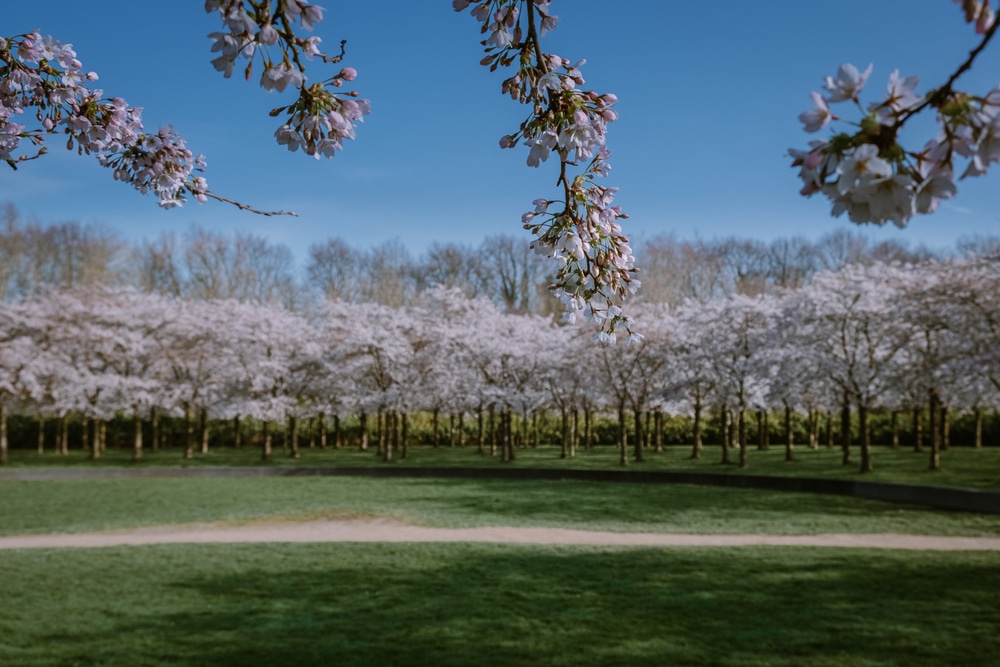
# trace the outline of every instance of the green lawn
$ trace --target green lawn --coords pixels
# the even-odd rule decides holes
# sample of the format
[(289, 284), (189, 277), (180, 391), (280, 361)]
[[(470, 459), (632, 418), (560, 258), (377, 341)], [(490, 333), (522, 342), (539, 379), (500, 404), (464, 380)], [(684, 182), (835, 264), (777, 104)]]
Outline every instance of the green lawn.
[[(628, 469), (817, 477), (987, 489), (1000, 491), (1000, 447), (975, 448), (953, 447), (942, 453), (942, 470), (930, 472), (928, 452), (914, 452), (909, 448), (892, 449), (887, 447), (874, 447), (874, 473), (861, 475), (856, 464), (842, 465), (840, 449), (796, 447), (794, 462), (785, 462), (783, 447), (773, 445), (763, 452), (752, 447), (749, 453), (749, 466), (746, 470), (720, 464), (721, 450), (718, 445), (705, 446), (701, 460), (691, 460), (689, 446), (671, 446), (661, 453), (649, 450), (643, 463), (631, 462)], [(10, 467), (79, 466), (83, 467), (136, 465), (149, 466), (202, 466), (225, 465), (250, 466), (334, 466), (357, 467), (392, 465), (398, 467), (530, 467), (592, 469), (620, 469), (617, 449), (604, 445), (590, 451), (580, 450), (573, 459), (561, 459), (559, 448), (551, 446), (516, 450), (516, 461), (503, 464), (498, 457), (477, 454), (475, 447), (411, 447), (409, 459), (384, 464), (372, 450), (364, 452), (355, 449), (327, 450), (302, 448), (300, 459), (292, 459), (278, 448), (271, 463), (261, 463), (259, 450), (251, 449), (214, 448), (207, 455), (197, 454), (193, 460), (183, 460), (181, 448), (169, 448), (155, 453), (147, 451), (141, 464), (130, 463), (131, 452), (127, 450), (109, 450), (97, 461), (87, 460), (87, 453), (74, 448), (67, 457), (48, 452), (40, 456), (32, 450), (12, 450)]]
[(447, 527), (492, 526), (528, 526), (640, 532), (749, 533), (767, 534), (872, 533), (884, 532), (939, 535), (1000, 536), (1000, 516), (941, 511), (849, 497), (684, 485), (610, 483), (575, 481), (432, 479), (331, 477), (267, 478), (170, 478), (69, 481), (0, 481), (0, 534), (75, 532), (192, 522), (242, 522), (275, 518), (306, 519), (319, 517), (392, 516), (417, 524)]
[(3, 552), (4, 584), (0, 588), (0, 664), (23, 667), (206, 665), (240, 667), (291, 665), (416, 665), (448, 666), (587, 665), (869, 666), (1000, 665), (1000, 604), (1000, 554), (762, 547), (721, 549), (565, 548), (462, 544), (267, 544), (263, 545), (198, 545)]

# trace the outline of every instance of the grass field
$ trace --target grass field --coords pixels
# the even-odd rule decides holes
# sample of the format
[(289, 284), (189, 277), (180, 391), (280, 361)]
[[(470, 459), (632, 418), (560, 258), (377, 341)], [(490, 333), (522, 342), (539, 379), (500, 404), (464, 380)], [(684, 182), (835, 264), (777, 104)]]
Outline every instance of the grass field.
[[(77, 549), (4, 550), (0, 605), (0, 665), (13, 667), (365, 665), (501, 666), (534, 665), (915, 666), (1000, 664), (1000, 603), (1000, 552), (931, 552), (793, 547), (682, 548), (568, 547), (473, 544), (329, 544), (176, 545)], [(447, 527), (522, 526), (649, 532), (812, 534), (833, 532), (1000, 536), (1000, 516), (939, 511), (847, 497), (680, 485), (539, 481), (268, 477), (264, 478), (178, 478), (0, 482), (0, 535), (75, 532), (194, 522), (246, 523), (258, 520), (390, 516), (418, 524)], [(950, 450), (954, 479), (987, 479), (997, 468), (995, 451)], [(752, 472), (826, 469), (825, 451), (803, 451), (798, 463), (786, 464), (771, 452), (756, 452)], [(499, 464), (470, 451), (418, 449), (407, 465)], [(304, 451), (300, 465), (376, 465), (373, 453)], [(697, 469), (730, 470), (710, 461), (687, 462), (673, 449), (642, 465), (654, 469), (692, 464)], [(193, 465), (253, 463), (252, 451), (219, 450), (195, 459)], [(526, 450), (514, 465), (568, 465), (551, 449)], [(582, 453), (568, 466), (616, 467), (610, 450)], [(38, 456), (43, 465), (94, 466), (75, 451), (66, 457)], [(179, 451), (168, 449), (140, 465), (179, 465)], [(111, 451), (98, 465), (125, 465), (124, 453)], [(27, 455), (16, 452), (17, 465), (27, 465)]]
[(526, 481), (446, 479), (380, 479), (341, 477), (311, 477), (307, 478), (185, 478), (0, 482), (0, 534), (76, 532), (195, 522), (243, 522), (266, 519), (308, 519), (320, 517), (389, 516), (416, 524), (445, 527), (498, 526), (554, 527), (631, 532), (746, 533), (762, 534), (889, 533), (964, 536), (1000, 536), (1000, 516), (934, 510), (848, 497), (683, 485), (658, 485), (572, 481)]
[(657, 549), (528, 547), (499, 545), (336, 544), (270, 545), (199, 545), (5, 552), (4, 586), (0, 588), (0, 664), (23, 667), (209, 665), (239, 667), (290, 665), (404, 665), (463, 666), (568, 665), (883, 666), (987, 665), (1000, 663), (1000, 613), (995, 596), (1000, 586), (1000, 553), (929, 553), (805, 548)]
[[(874, 447), (874, 472), (861, 475), (856, 464), (842, 465), (840, 449), (798, 447), (795, 451), (796, 461), (784, 461), (784, 449), (774, 445), (768, 450), (750, 449), (748, 469), (721, 465), (721, 448), (715, 444), (705, 448), (700, 460), (690, 460), (690, 447), (673, 445), (661, 453), (647, 451), (643, 463), (630, 462), (629, 470), (666, 470), (686, 472), (796, 476), (876, 481), (1000, 490), (1000, 447), (975, 448), (953, 447), (942, 453), (942, 470), (930, 471), (928, 454), (907, 448)], [(14, 450), (11, 454), (11, 467), (78, 466), (84, 467), (133, 465), (152, 466), (260, 465), (283, 466), (341, 466), (358, 467), (391, 465), (399, 467), (484, 467), (501, 466), (590, 469), (620, 469), (618, 455), (614, 447), (602, 446), (589, 451), (580, 450), (573, 459), (561, 459), (559, 448), (551, 446), (516, 450), (516, 461), (503, 464), (498, 457), (477, 454), (475, 447), (437, 448), (422, 446), (410, 448), (410, 458), (386, 464), (371, 450), (363, 452), (356, 449), (327, 450), (302, 448), (300, 459), (292, 459), (278, 448), (271, 463), (261, 463), (258, 449), (215, 448), (205, 455), (197, 454), (194, 459), (184, 460), (180, 448), (168, 448), (155, 453), (146, 450), (142, 463), (132, 464), (129, 450), (108, 450), (96, 461), (88, 461), (86, 452), (72, 449), (67, 457), (49, 453), (39, 455), (31, 450)]]

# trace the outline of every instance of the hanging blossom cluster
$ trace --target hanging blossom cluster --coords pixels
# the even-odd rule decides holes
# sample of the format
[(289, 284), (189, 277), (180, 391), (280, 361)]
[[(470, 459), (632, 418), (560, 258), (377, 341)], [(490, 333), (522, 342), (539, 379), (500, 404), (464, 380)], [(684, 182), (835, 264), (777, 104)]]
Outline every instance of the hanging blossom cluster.
[[(800, 192), (807, 197), (820, 192), (833, 202), (832, 215), (839, 216), (846, 212), (851, 222), (884, 224), (889, 221), (903, 228), (915, 214), (934, 213), (940, 201), (956, 195), (955, 173), (959, 158), (969, 161), (959, 178), (984, 175), (992, 162), (1000, 162), (1000, 85), (982, 97), (953, 89), (956, 81), (972, 64), (999, 28), (988, 0), (952, 0), (963, 6), (965, 17), (983, 37), (975, 49), (944, 85), (923, 95), (917, 93), (918, 77), (901, 77), (897, 69), (890, 75), (883, 99), (863, 107), (858, 97), (872, 73), (872, 65), (863, 71), (850, 64), (842, 65), (835, 77), (825, 77), (824, 94), (811, 92), (813, 107), (798, 116), (807, 132), (818, 132), (834, 121), (845, 121), (830, 105), (852, 102), (862, 117), (852, 131), (835, 133), (830, 139), (810, 141), (808, 150), (790, 149), (789, 153), (804, 185)], [(898, 134), (909, 119), (928, 107), (937, 110), (938, 134), (917, 151), (904, 149), (898, 142)]]
[(555, 154), (559, 161), (558, 185), (563, 189), (559, 199), (538, 198), (533, 203), (534, 209), (522, 215), (523, 226), (535, 236), (534, 249), (557, 260), (558, 268), (552, 290), (565, 306), (564, 319), (572, 323), (581, 314), (601, 327), (596, 339), (604, 343), (615, 343), (618, 329), (627, 330), (629, 343), (642, 339), (630, 329), (631, 321), (621, 309), (622, 302), (639, 288), (633, 254), (619, 221), (627, 217), (614, 202), (617, 188), (602, 186), (596, 181), (610, 173), (610, 151), (606, 145), (606, 126), (617, 119), (616, 96), (581, 89), (585, 82), (580, 70), (585, 61), (573, 62), (542, 51), (539, 38), (556, 27), (557, 17), (550, 12), (550, 0), (453, 0), (453, 8), (460, 12), (468, 9), (480, 25), (486, 54), (480, 62), (492, 71), (513, 65), (517, 70), (502, 82), (502, 93), (532, 109), (516, 131), (499, 139), (501, 148), (512, 148), (523, 142), (529, 149), (527, 164), (536, 168)]
[(72, 46), (36, 32), (0, 39), (0, 158), (16, 170), (18, 163), (38, 158), (46, 153), (45, 137), (58, 134), (67, 135), (67, 148), (82, 154), (95, 155), (101, 164), (113, 170), (115, 179), (129, 184), (143, 194), (152, 193), (158, 197), (160, 206), (167, 208), (181, 205), (188, 193), (201, 202), (211, 195), (204, 178), (195, 174), (204, 170), (204, 159), (188, 150), (183, 139), (168, 125), (154, 134), (145, 133), (141, 121), (142, 109), (130, 106), (121, 98), (105, 98), (102, 90), (89, 88), (88, 84), (99, 79), (95, 72), (85, 72)]
[(211, 64), (227, 78), (233, 75), (238, 59), (247, 60), (243, 75), (250, 80), (257, 55), (262, 65), (259, 81), (264, 90), (282, 92), (289, 87), (299, 90), (299, 97), (293, 104), (273, 109), (270, 116), (276, 117), (284, 113), (288, 118), (275, 132), (276, 141), (293, 152), (301, 148), (304, 153), (318, 159), (322, 156), (330, 158), (343, 149), (343, 140), (356, 137), (355, 124), (371, 111), (369, 100), (359, 98), (357, 91), (342, 91), (344, 84), (355, 81), (357, 73), (354, 68), (344, 67), (336, 74), (322, 81), (307, 84), (306, 61), (315, 59), (324, 63), (339, 63), (343, 60), (345, 42), (341, 42), (340, 54), (329, 56), (320, 49), (320, 37), (298, 37), (296, 26), (308, 31), (323, 20), (324, 8), (299, 0), (205, 0), (205, 11), (211, 13), (218, 11), (225, 31), (209, 33), (213, 43), (211, 51), (219, 54)]

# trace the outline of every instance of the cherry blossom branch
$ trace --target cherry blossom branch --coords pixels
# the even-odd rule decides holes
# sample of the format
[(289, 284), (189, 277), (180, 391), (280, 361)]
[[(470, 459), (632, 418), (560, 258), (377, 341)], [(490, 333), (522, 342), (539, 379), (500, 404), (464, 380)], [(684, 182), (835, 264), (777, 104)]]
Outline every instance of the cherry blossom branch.
[[(842, 65), (836, 77), (826, 77), (824, 87), (828, 94), (810, 93), (814, 106), (798, 116), (808, 132), (816, 132), (834, 121), (844, 120), (831, 111), (829, 104), (850, 100), (857, 104), (863, 116), (855, 131), (835, 133), (829, 140), (810, 141), (809, 150), (790, 149), (789, 153), (804, 185), (800, 193), (808, 197), (820, 191), (833, 202), (832, 215), (838, 216), (846, 212), (852, 222), (883, 224), (890, 221), (903, 228), (915, 214), (934, 213), (942, 199), (953, 198), (957, 192), (954, 175), (956, 156), (970, 160), (960, 178), (986, 174), (991, 162), (1000, 162), (1000, 86), (981, 98), (953, 89), (957, 81), (971, 67), (1000, 27), (987, 0), (952, 0), (963, 5), (966, 20), (984, 37), (943, 85), (922, 96), (916, 94), (917, 76), (900, 77), (897, 69), (890, 76), (886, 95), (881, 102), (870, 104), (866, 112), (858, 97), (872, 71), (871, 65), (863, 73), (851, 64)], [(898, 143), (898, 134), (908, 120), (929, 107), (938, 110), (939, 133), (918, 151), (908, 150)]]
[(501, 148), (512, 148), (522, 141), (530, 148), (527, 165), (537, 167), (554, 153), (559, 159), (559, 175), (555, 184), (563, 189), (561, 199), (538, 198), (533, 203), (535, 208), (522, 216), (523, 227), (536, 236), (533, 249), (556, 260), (558, 271), (550, 288), (565, 306), (564, 320), (572, 323), (580, 313), (600, 326), (597, 339), (606, 344), (616, 341), (616, 328), (626, 329), (631, 343), (642, 338), (630, 329), (631, 320), (622, 311), (621, 304), (639, 288), (632, 251), (618, 221), (628, 217), (613, 202), (617, 188), (598, 185), (595, 179), (608, 175), (610, 151), (606, 145), (606, 126), (618, 118), (612, 107), (617, 101), (617, 96), (576, 89), (585, 83), (579, 68), (585, 61), (574, 63), (542, 50), (539, 38), (556, 27), (557, 17), (550, 13), (550, 0), (453, 0), (453, 8), (460, 12), (468, 9), (480, 23), (486, 55), (480, 62), (492, 71), (514, 65), (517, 71), (502, 82), (501, 92), (533, 109), (517, 131), (500, 139)]

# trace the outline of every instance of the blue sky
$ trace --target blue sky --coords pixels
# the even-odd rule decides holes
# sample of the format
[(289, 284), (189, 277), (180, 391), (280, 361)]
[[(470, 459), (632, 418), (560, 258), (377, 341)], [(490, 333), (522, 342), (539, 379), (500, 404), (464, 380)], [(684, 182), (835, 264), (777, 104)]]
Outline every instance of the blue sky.
[[(107, 226), (134, 240), (198, 226), (222, 232), (248, 231), (288, 245), (302, 261), (309, 243), (337, 236), (360, 248), (397, 238), (418, 254), (433, 241), (475, 244), (491, 234), (523, 234), (518, 220), (534, 198), (555, 195), (556, 165), (525, 166), (526, 149), (499, 150), (497, 138), (516, 129), (526, 110), (498, 93), (502, 77), (477, 64), (481, 54), (477, 24), (468, 13), (454, 14), (448, 0), (363, 2), (321, 1), (328, 13), (316, 31), (331, 52), (343, 37), (349, 41), (346, 63), (360, 72), (354, 87), (372, 102), (373, 112), (342, 154), (318, 161), (278, 146), (271, 137), (277, 124), (266, 112), (291, 100), (235, 78), (227, 80), (211, 68), (208, 33), (218, 29), (218, 18), (203, 12), (203, 2), (107, 0), (98, 3), (54, 0), (43, 3), (10, 3), (4, 10), (4, 36), (36, 29), (73, 44), (85, 69), (97, 71), (104, 91), (143, 108), (147, 129), (173, 123), (193, 151), (207, 155), (209, 184), (217, 193), (261, 207), (297, 210), (299, 218), (262, 218), (213, 202), (167, 211), (111, 178), (94, 160), (62, 149), (56, 140), (45, 158), (0, 175), (0, 203), (13, 203), (25, 216), (46, 222), (77, 221)], [(942, 83), (978, 40), (950, 0), (841, 0), (835, 4), (798, 0), (688, 2), (651, 0), (554, 0), (560, 27), (545, 38), (545, 49), (571, 59), (586, 58), (587, 88), (618, 94), (620, 119), (609, 128), (613, 170), (606, 183), (621, 187), (618, 201), (631, 216), (625, 227), (637, 238), (673, 233), (680, 238), (819, 236), (840, 228), (856, 229), (846, 218), (832, 219), (825, 199), (799, 197), (799, 182), (786, 156), (788, 147), (804, 147), (809, 139), (797, 119), (815, 89), (844, 62), (876, 65), (863, 99), (879, 97), (892, 70), (921, 75), (921, 92)], [(933, 215), (916, 217), (907, 229), (864, 227), (866, 234), (936, 247), (949, 246), (962, 235), (1000, 233), (1000, 171), (980, 179), (959, 183), (959, 195)], [(961, 82), (972, 92), (984, 93), (1000, 82), (1000, 44), (992, 44)], [(914, 145), (921, 145), (932, 133), (930, 120), (914, 129)]]

